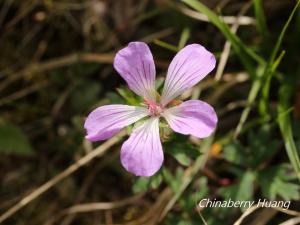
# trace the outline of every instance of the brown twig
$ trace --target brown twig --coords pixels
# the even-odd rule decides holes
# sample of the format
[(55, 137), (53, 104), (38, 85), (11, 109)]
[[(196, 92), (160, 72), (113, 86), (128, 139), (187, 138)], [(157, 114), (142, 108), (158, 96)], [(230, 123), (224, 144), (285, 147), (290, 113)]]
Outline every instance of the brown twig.
[(4, 80), (0, 86), (0, 91), (2, 91), (10, 84), (28, 74), (44, 72), (50, 70), (59, 68), (80, 62), (90, 62), (107, 63), (109, 64), (113, 62), (114, 54), (106, 53), (108, 54), (103, 54), (83, 53), (74, 53), (76, 54), (72, 54), (64, 56), (49, 60), (45, 62), (39, 63), (34, 63), (30, 65), (24, 69), (20, 71), (10, 75), (9, 76), (6, 80)]
[(19, 9), (19, 12), (17, 12), (15, 17), (14, 17), (7, 23), (5, 27), (6, 31), (6, 32), (13, 27), (24, 18), (38, 5), (39, 1), (35, 0), (31, 1), (27, 1), (24, 5), (21, 6), (24, 6)]
[(6, 0), (2, 7), (1, 11), (0, 12), (0, 27), (1, 29), (4, 20), (14, 0)]
[(53, 117), (58, 117), (56, 116), (60, 113), (59, 112), (68, 98), (68, 97), (72, 92), (73, 88), (74, 90), (75, 84), (72, 84), (70, 85), (64, 90), (55, 103), (51, 111), (51, 115), (52, 113)]
[(10, 102), (24, 97), (47, 86), (49, 85), (49, 82), (45, 81), (38, 83), (23, 89), (8, 96), (4, 97), (1, 99), (0, 100), (0, 107)]
[[(73, 216), (76, 214), (81, 213), (93, 212), (95, 211), (110, 210), (123, 207), (128, 205), (135, 204), (135, 205), (140, 204), (141, 199), (144, 194), (142, 193), (143, 194), (138, 194), (124, 199), (113, 202), (98, 202), (92, 203), (78, 204), (63, 210), (55, 217), (51, 220), (46, 223), (45, 225), (49, 225), (54, 224), (54, 222), (59, 220), (61, 217), (66, 215)], [(63, 222), (62, 224), (69, 224), (69, 222), (67, 219), (68, 223)]]

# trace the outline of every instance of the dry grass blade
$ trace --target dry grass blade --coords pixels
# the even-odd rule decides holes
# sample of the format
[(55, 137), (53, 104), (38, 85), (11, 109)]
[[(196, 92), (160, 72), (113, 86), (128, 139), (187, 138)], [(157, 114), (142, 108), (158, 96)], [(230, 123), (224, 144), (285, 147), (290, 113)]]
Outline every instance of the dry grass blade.
[(284, 222), (279, 224), (280, 225), (295, 225), (300, 224), (300, 217), (294, 217), (296, 218), (292, 218)]
[(259, 208), (257, 205), (254, 206), (246, 210), (234, 224), (235, 225), (240, 225), (245, 218), (249, 215), (253, 213), (253, 212)]
[(132, 196), (128, 198), (121, 200), (113, 202), (105, 202), (93, 203), (81, 204), (73, 206), (63, 211), (63, 214), (70, 214), (88, 212), (102, 210), (106, 210), (118, 208), (123, 207), (130, 204), (135, 203), (143, 196), (143, 194), (139, 194), (139, 195)]
[(160, 39), (168, 36), (174, 33), (175, 31), (175, 29), (171, 27), (169, 28), (167, 28), (163, 30), (150, 34), (147, 36), (143, 37), (140, 41), (144, 42), (149, 43), (156, 39)]
[(90, 153), (83, 157), (75, 163), (70, 166), (62, 172), (41, 186), (28, 195), (26, 196), (16, 204), (13, 206), (0, 216), (0, 223), (1, 223), (7, 219), (35, 199), (55, 185), (76, 171), (80, 168), (85, 165), (93, 159), (97, 157), (101, 156), (111, 147), (119, 142), (126, 133), (125, 132), (121, 132), (120, 134), (110, 139), (95, 149)]
[[(254, 25), (255, 23), (255, 19), (251, 17), (245, 16), (235, 17), (237, 16), (221, 16), (222, 20), (227, 24), (228, 24), (232, 25), (237, 23), (240, 25)], [(207, 16), (203, 14), (190, 9), (184, 6), (180, 5), (179, 4), (178, 8), (180, 11), (186, 15), (195, 19), (198, 20), (205, 22), (210, 22)]]
[[(231, 42), (228, 40), (226, 40), (223, 51), (222, 51), (221, 55), (217, 69), (215, 77), (215, 78), (218, 82), (220, 80), (223, 73), (229, 57), (231, 48)], [(238, 16), (237, 15), (235, 23), (232, 25), (231, 30), (235, 35), (238, 29), (241, 24), (239, 22), (239, 18), (240, 18), (247, 12), (250, 7), (252, 3), (253, 2), (249, 2), (245, 4), (241, 9)]]
[[(145, 194), (141, 193), (143, 194), (138, 194), (118, 201), (112, 202), (98, 202), (92, 203), (78, 204), (64, 210), (63, 210), (57, 215), (46, 222), (45, 225), (50, 225), (54, 224), (64, 216), (67, 215), (74, 216), (74, 214), (91, 212), (103, 210), (110, 210), (123, 207), (128, 205), (133, 204), (137, 205), (141, 203), (141, 197)], [(61, 223), (65, 225), (65, 222)]]
[(265, 208), (258, 212), (253, 219), (251, 217), (251, 223), (250, 221), (249, 225), (264, 225), (268, 223), (278, 212), (274, 210), (271, 208)]
[[(251, 214), (255, 211), (260, 208), (262, 208), (262, 206), (257, 204), (246, 210), (234, 224), (235, 225), (240, 225), (247, 216)], [(300, 216), (300, 212), (299, 212), (292, 210), (286, 209), (279, 207), (272, 207), (272, 209), (276, 210), (283, 213), (294, 216)]]

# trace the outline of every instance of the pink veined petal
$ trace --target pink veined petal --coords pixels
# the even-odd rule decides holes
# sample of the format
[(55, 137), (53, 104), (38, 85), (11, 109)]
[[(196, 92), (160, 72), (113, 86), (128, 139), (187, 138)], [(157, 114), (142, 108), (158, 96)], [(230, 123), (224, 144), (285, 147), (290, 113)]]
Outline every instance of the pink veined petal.
[(148, 110), (143, 107), (137, 107), (133, 106), (121, 105), (115, 104), (117, 105), (108, 105), (99, 107), (92, 111), (88, 116), (85, 122), (84, 127), (87, 132), (86, 138), (92, 141), (96, 141), (108, 139), (120, 131), (122, 128), (131, 124), (148, 115)]
[(213, 107), (206, 103), (202, 101), (198, 100), (190, 100), (184, 102), (178, 106), (176, 106), (165, 111), (163, 115), (172, 129), (176, 132), (187, 135), (192, 135), (199, 138), (204, 138), (209, 136), (212, 134), (216, 127), (218, 119)]
[(128, 140), (124, 143), (121, 149), (121, 160), (122, 164), (126, 170), (138, 176), (151, 176), (157, 172), (160, 168), (162, 164), (164, 159), (162, 147), (159, 134), (159, 118), (155, 117), (149, 119), (140, 126), (134, 129)]
[(216, 62), (216, 60), (213, 54), (205, 49), (204, 47), (198, 44), (192, 44), (187, 46), (178, 52), (172, 61), (168, 69), (167, 75), (163, 90), (161, 99), (161, 103), (164, 105), (168, 104), (169, 102), (180, 95), (185, 91), (195, 85), (214, 69)]
[(137, 94), (149, 100), (156, 101), (155, 88), (155, 78), (156, 74), (154, 61), (148, 45), (142, 42), (131, 42), (128, 46), (120, 50), (116, 55), (114, 61), (114, 67), (117, 71), (126, 81), (130, 89), (134, 91)]

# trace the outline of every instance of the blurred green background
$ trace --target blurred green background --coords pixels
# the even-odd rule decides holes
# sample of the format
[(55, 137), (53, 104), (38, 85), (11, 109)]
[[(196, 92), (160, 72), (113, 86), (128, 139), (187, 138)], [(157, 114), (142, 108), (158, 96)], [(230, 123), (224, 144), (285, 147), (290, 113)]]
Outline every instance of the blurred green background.
[[(300, 145), (300, 20), (299, 1), (291, 0), (278, 1), (272, 0), (184, 0), (180, 1), (162, 0), (90, 0), (0, 0), (0, 224), (34, 225), (69, 224), (121, 224), (144, 225), (159, 224), (174, 225), (209, 224), (213, 225), (226, 224), (282, 224), (289, 219), (291, 224), (300, 224), (300, 191), (299, 187), (300, 171), (299, 153)], [(215, 107), (219, 120), (218, 128), (214, 136), (204, 140), (170, 133), (164, 139), (165, 162), (159, 173), (151, 178), (138, 178), (128, 173), (122, 168), (119, 158), (120, 147), (129, 130), (105, 143), (91, 143), (84, 139), (83, 123), (89, 112), (98, 106), (113, 103), (131, 103), (137, 96), (130, 95), (125, 83), (113, 68), (112, 63), (116, 51), (127, 45), (129, 41), (143, 41), (149, 44), (155, 60), (159, 81), (163, 82), (169, 63), (177, 52), (188, 43), (199, 43), (214, 53), (218, 63), (216, 69), (200, 83), (181, 97), (205, 100)], [(252, 213), (241, 223), (234, 223), (247, 210), (242, 208), (198, 208), (197, 203), (204, 198), (223, 200), (254, 201), (261, 199), (291, 201), (290, 211), (282, 211), (269, 208), (259, 209)]]

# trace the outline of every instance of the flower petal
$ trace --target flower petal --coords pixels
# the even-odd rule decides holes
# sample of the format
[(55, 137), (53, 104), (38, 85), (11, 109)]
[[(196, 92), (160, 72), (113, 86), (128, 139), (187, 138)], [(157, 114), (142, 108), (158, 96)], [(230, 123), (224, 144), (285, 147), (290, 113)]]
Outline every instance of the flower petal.
[(192, 44), (187, 46), (178, 52), (172, 61), (168, 69), (167, 75), (161, 99), (161, 103), (164, 105), (168, 104), (172, 100), (180, 95), (185, 91), (195, 85), (214, 69), (216, 62), (214, 55), (208, 51), (202, 46), (198, 44)]
[(162, 147), (159, 134), (159, 118), (151, 118), (135, 129), (133, 131), (129, 138), (123, 145), (121, 151), (121, 160), (122, 164), (126, 170), (138, 176), (151, 176), (157, 172), (160, 168), (162, 164), (164, 159)]
[(143, 107), (139, 107), (123, 105), (108, 105), (102, 106), (97, 108), (89, 114), (85, 122), (84, 127), (87, 132), (86, 138), (92, 141), (96, 141), (108, 139), (120, 131), (122, 128), (131, 124), (148, 115), (148, 110)]
[(148, 45), (142, 42), (131, 42), (128, 46), (120, 50), (116, 55), (114, 61), (114, 67), (123, 78), (128, 84), (129, 88), (139, 95), (149, 100), (155, 101), (156, 96), (155, 93), (155, 78), (156, 74), (154, 61)]
[(172, 129), (176, 132), (181, 133), (187, 135), (191, 135), (195, 136), (199, 138), (204, 138), (210, 136), (215, 129), (217, 124), (218, 119), (213, 107), (206, 103), (202, 101), (198, 100), (190, 100), (184, 102), (178, 106), (176, 106), (165, 111), (163, 115)]

